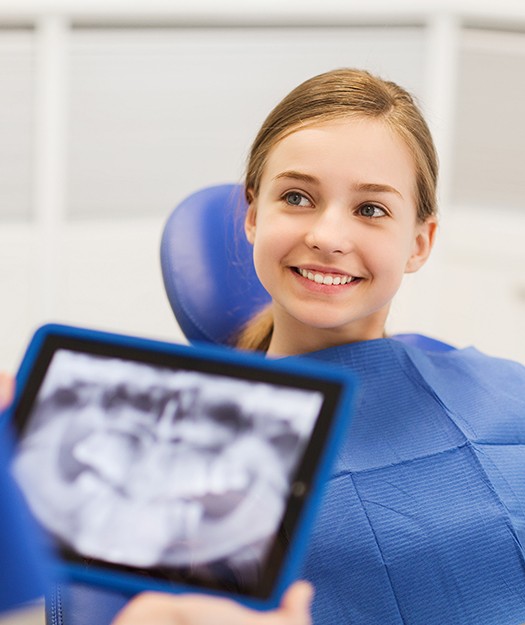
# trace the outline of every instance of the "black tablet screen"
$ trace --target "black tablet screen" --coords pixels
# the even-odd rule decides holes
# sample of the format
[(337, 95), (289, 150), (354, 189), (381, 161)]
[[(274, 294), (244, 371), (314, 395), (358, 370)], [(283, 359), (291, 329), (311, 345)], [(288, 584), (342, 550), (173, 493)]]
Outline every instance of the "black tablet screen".
[(308, 480), (306, 453), (321, 413), (327, 410), (326, 389), (303, 388), (293, 376), (274, 375), (272, 380), (261, 379), (261, 372), (215, 363), (172, 361), (168, 357), (133, 358), (61, 347), (47, 350), (33, 376), (33, 396), (22, 403), (15, 418), (20, 440), (13, 470), (38, 520), (54, 538), (64, 559), (80, 563), (88, 560), (107, 569), (133, 571), (166, 580), (253, 595), (264, 594), (268, 564), (286, 549), (286, 511), (290, 530), (297, 514), (286, 509)]

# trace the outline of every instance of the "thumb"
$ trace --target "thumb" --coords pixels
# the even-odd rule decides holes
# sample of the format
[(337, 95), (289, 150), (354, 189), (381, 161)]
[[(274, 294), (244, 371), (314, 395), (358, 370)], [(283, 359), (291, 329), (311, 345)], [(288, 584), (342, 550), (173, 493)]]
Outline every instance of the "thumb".
[(297, 581), (288, 589), (283, 597), (281, 605), (282, 610), (287, 614), (296, 619), (298, 624), (305, 625), (311, 623), (310, 610), (314, 592), (312, 585), (308, 582), (304, 581)]

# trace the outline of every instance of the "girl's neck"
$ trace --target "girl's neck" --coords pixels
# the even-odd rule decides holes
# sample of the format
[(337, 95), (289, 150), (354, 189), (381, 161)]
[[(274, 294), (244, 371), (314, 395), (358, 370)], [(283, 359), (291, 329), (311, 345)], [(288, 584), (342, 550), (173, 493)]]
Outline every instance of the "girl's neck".
[(279, 323), (279, 320), (275, 320), (271, 341), (267, 352), (267, 356), (282, 357), (304, 354), (351, 343), (381, 338), (385, 336), (384, 322), (375, 324), (365, 323), (357, 323), (351, 330), (347, 329), (343, 332), (339, 329), (335, 330), (331, 329), (304, 327), (290, 327), (286, 324)]

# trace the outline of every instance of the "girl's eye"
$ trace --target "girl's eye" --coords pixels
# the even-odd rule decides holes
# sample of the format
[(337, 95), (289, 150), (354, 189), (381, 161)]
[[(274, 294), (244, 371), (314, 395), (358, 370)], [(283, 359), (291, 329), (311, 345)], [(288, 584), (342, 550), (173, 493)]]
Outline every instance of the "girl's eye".
[(285, 194), (284, 198), (286, 202), (290, 205), (295, 206), (299, 206), (303, 207), (310, 206), (310, 202), (307, 197), (298, 192), (293, 191)]
[(359, 208), (359, 212), (361, 216), (369, 218), (374, 218), (381, 217), (386, 215), (386, 211), (382, 208), (376, 205), (370, 204), (364, 204)]

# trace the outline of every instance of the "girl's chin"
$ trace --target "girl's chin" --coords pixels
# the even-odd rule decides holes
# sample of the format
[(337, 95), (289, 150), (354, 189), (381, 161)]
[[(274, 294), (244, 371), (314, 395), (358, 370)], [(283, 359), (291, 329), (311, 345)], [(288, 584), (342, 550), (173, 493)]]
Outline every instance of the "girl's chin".
[(335, 343), (340, 344), (383, 337), (387, 315), (387, 311), (381, 310), (368, 316), (362, 317), (349, 318), (348, 314), (344, 317), (340, 314), (330, 314), (326, 306), (322, 306), (317, 310), (307, 311), (304, 307), (287, 316), (283, 324), (277, 323), (275, 328), (282, 327), (285, 333), (292, 333), (298, 338), (302, 337), (309, 343), (313, 338), (316, 342), (325, 339), (327, 343)]
[(333, 339), (337, 339), (339, 343), (343, 343), (347, 341), (355, 340), (355, 336), (363, 333), (359, 323), (339, 323), (335, 321), (331, 322), (324, 319), (321, 321), (318, 319), (301, 316), (296, 318), (289, 324), (287, 324), (287, 332), (293, 332), (296, 337), (303, 337), (308, 343), (313, 339), (321, 339), (324, 337), (331, 343)]

